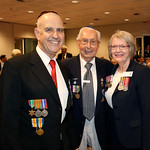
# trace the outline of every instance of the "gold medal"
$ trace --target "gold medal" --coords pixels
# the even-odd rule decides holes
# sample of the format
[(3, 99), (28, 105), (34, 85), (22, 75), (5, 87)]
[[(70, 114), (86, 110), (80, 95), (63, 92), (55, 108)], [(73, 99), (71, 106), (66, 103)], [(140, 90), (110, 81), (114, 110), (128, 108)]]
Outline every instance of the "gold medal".
[(105, 87), (108, 87), (108, 83), (107, 84), (106, 82)]
[(33, 116), (34, 114), (35, 116), (35, 112), (32, 108), (29, 112), (29, 115)]
[(101, 100), (101, 102), (104, 102), (105, 98), (104, 100), (104, 95)]
[(123, 91), (127, 91), (128, 90), (128, 86), (125, 85), (123, 88)]
[(119, 84), (118, 89), (119, 91), (123, 90), (123, 86)]
[(76, 99), (79, 99), (80, 97), (80, 96), (77, 92), (75, 95)]
[(111, 83), (108, 83), (108, 88), (109, 88), (113, 85)]
[(44, 134), (44, 130), (40, 128), (36, 130), (36, 133), (40, 136)]

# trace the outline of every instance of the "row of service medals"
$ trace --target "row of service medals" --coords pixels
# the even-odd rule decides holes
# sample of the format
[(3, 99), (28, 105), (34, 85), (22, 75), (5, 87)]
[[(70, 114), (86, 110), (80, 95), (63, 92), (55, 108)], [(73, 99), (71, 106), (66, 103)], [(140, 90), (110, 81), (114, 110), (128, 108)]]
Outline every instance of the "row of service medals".
[(102, 97), (101, 102), (104, 102), (105, 98), (104, 100), (104, 88), (103, 90), (104, 84), (104, 79), (102, 78), (100, 78), (100, 84), (102, 88), (102, 92), (101, 90), (102, 93)]
[(113, 75), (110, 75), (106, 77), (106, 82), (105, 87), (106, 87), (110, 88), (112, 85), (112, 79)]
[(80, 90), (80, 86), (78, 85), (77, 84), (77, 80), (76, 82), (77, 78), (75, 78), (75, 82), (74, 80), (72, 87), (72, 92), (75, 96), (76, 99), (79, 99), (80, 97), (80, 93), (79, 95)]
[(40, 136), (44, 134), (44, 129), (43, 131), (42, 127), (44, 123), (44, 118), (41, 117), (46, 117), (48, 115), (48, 111), (46, 110), (47, 108), (47, 100), (45, 99), (34, 99), (32, 100), (28, 100), (28, 103), (31, 108), (30, 112), (29, 110), (29, 115), (32, 117), (32, 116), (36, 116), (37, 118), (31, 118), (32, 127), (35, 127), (36, 129), (36, 133)]
[(129, 78), (130, 77), (121, 77), (118, 87), (118, 90), (121, 91), (121, 90), (126, 91), (128, 90)]

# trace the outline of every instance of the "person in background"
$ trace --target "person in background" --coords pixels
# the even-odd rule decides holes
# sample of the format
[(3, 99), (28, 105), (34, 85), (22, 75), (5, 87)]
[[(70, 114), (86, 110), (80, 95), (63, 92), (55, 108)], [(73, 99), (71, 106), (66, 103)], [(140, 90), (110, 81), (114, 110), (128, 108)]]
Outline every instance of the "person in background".
[(74, 150), (76, 146), (75, 145), (75, 134), (73, 126), (72, 117), (72, 101), (70, 92), (69, 87), (69, 77), (65, 68), (63, 65), (56, 61), (56, 54), (61, 47), (64, 41), (64, 29), (62, 20), (56, 12), (52, 11), (43, 11), (39, 16), (37, 20), (37, 26), (34, 31), (36, 37), (38, 41), (38, 44), (35, 51), (34, 49), (31, 53), (25, 55), (21, 55), (10, 59), (5, 63), (0, 79), (0, 148), (2, 150)]
[(58, 55), (57, 59), (59, 60), (68, 59), (66, 58), (71, 58), (72, 56), (72, 54), (67, 52), (67, 48), (64, 44), (61, 49), (61, 53), (59, 54)]
[(147, 47), (145, 51), (144, 52), (144, 57), (147, 58), (145, 57), (150, 57), (150, 45), (147, 45)]
[(74, 101), (73, 110), (74, 122), (76, 129), (79, 150), (86, 150), (88, 145), (93, 150), (111, 150), (106, 146), (109, 146), (108, 141), (106, 139), (105, 120), (104, 104), (102, 90), (104, 86), (104, 81), (105, 77), (109, 74), (113, 66), (111, 62), (103, 58), (103, 59), (96, 57), (96, 55), (100, 45), (100, 32), (94, 28), (88, 27), (81, 28), (77, 37), (77, 46), (80, 51), (80, 54), (70, 59), (67, 59), (63, 61), (70, 73), (72, 91), (73, 95), (73, 103)]
[(7, 59), (6, 55), (1, 55), (0, 58), (1, 62), (0, 63), (0, 71), (1, 73), (4, 65), (4, 64), (7, 60)]
[(17, 49), (13, 49), (12, 53), (12, 57), (16, 56), (21, 55), (21, 50)]
[(148, 66), (150, 69), (150, 62), (148, 62), (147, 64), (147, 68)]
[(139, 64), (141, 64), (145, 66), (146, 66), (145, 60), (144, 57), (140, 57), (139, 62)]
[(145, 59), (146, 66), (150, 61), (150, 57), (148, 57), (146, 58)]
[(139, 64), (132, 59), (135, 53), (136, 48), (135, 39), (129, 32), (117, 30), (111, 37), (108, 46), (109, 51), (109, 55), (119, 63), (114, 69), (112, 73), (107, 79), (111, 78), (112, 79), (108, 82), (110, 86), (106, 85), (105, 90), (105, 96), (108, 104), (107, 113), (107, 117), (110, 121), (109, 122), (110, 132), (110, 136), (112, 139), (112, 146), (111, 150), (150, 150), (150, 121), (149, 117), (150, 111), (150, 94), (149, 89), (150, 81), (149, 76), (150, 78), (150, 69), (143, 65)]

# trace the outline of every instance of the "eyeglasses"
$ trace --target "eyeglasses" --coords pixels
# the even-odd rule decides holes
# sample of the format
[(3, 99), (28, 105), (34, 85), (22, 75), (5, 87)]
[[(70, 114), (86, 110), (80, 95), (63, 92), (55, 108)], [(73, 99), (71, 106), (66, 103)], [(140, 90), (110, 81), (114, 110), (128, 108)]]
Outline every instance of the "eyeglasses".
[(84, 39), (80, 40), (80, 41), (82, 45), (87, 45), (89, 42), (91, 45), (95, 45), (99, 42), (98, 41), (93, 39), (91, 40), (87, 39)]
[(128, 45), (112, 45), (110, 46), (111, 50), (115, 50), (119, 47), (120, 50), (126, 50), (124, 49), (131, 47)]

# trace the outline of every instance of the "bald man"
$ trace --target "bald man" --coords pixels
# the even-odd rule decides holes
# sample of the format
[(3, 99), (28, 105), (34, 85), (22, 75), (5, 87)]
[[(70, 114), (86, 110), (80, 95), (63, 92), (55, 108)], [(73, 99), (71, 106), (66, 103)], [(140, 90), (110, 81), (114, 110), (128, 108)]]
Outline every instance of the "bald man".
[(0, 79), (0, 143), (0, 150), (71, 150), (75, 149), (75, 144), (74, 139), (75, 139), (71, 113), (72, 111), (72, 103), (69, 88), (68, 75), (64, 67), (60, 63), (56, 61), (56, 54), (61, 47), (64, 41), (64, 30), (63, 23), (59, 15), (55, 12), (49, 11), (45, 11), (40, 14), (37, 20), (37, 26), (34, 31), (38, 42), (37, 49), (26, 55), (22, 55), (8, 60), (8, 62), (4, 65), (4, 69)]

